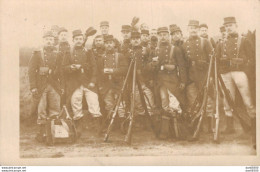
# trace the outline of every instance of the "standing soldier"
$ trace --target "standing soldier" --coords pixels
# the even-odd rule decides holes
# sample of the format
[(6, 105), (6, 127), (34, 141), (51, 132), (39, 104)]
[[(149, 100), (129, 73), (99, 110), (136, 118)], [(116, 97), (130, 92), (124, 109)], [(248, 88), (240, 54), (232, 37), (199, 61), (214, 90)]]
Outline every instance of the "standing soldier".
[(211, 38), (213, 37), (209, 38), (208, 33), (208, 28), (207, 24), (201, 24), (200, 27), (200, 35), (202, 38), (209, 39), (210, 42), (213, 48), (216, 48), (216, 44), (213, 38)]
[[(212, 47), (208, 39), (206, 39), (199, 37), (198, 33), (199, 29), (199, 22), (195, 20), (190, 20), (188, 25), (189, 37), (184, 43), (183, 45), (184, 49), (185, 57), (188, 64), (188, 84), (186, 87), (186, 94), (188, 102), (188, 107), (192, 106), (198, 94), (198, 91), (202, 89), (208, 70), (209, 63), (210, 59), (210, 55), (212, 52)], [(213, 100), (213, 99), (209, 97), (208, 100), (207, 109), (208, 121), (209, 127), (208, 125), (209, 133), (211, 130), (211, 126), (210, 126), (213, 113), (214, 113)], [(186, 110), (189, 112), (190, 108)]]
[(58, 27), (60, 26), (54, 25), (50, 27), (52, 28), (51, 29), (53, 36), (54, 34), (54, 46), (56, 46), (59, 42), (58, 33), (60, 28)]
[[(101, 33), (103, 36), (103, 38), (109, 34), (109, 22), (107, 21), (103, 21), (100, 23), (100, 27)], [(115, 41), (115, 50), (119, 52), (120, 52), (120, 42), (115, 38), (114, 37)]]
[(97, 67), (97, 83), (98, 93), (99, 101), (101, 109), (102, 114), (105, 114), (104, 104), (104, 100), (105, 91), (103, 85), (104, 81), (103, 66), (103, 58), (105, 53), (104, 40), (103, 36), (101, 35), (97, 35), (94, 40), (94, 45), (92, 49), (92, 50), (95, 60)]
[[(101, 84), (104, 86), (105, 92), (106, 93), (104, 97), (105, 106), (105, 110), (106, 110), (108, 115), (111, 111), (112, 111), (117, 99), (123, 84), (124, 77), (126, 73), (128, 65), (127, 60), (122, 54), (115, 51), (115, 40), (112, 35), (109, 35), (105, 37), (105, 48), (106, 50), (103, 59), (103, 66), (104, 82)], [(125, 111), (124, 107), (125, 103), (121, 101), (118, 112), (119, 119), (119, 123), (122, 123), (125, 119)], [(112, 116), (108, 116), (109, 119)]]
[[(157, 81), (159, 85), (159, 89), (161, 101), (161, 105), (164, 111), (171, 114), (175, 111), (182, 112), (180, 105), (179, 107), (179, 102), (182, 101), (180, 95), (181, 91), (184, 89), (186, 81), (186, 72), (184, 59), (182, 54), (179, 48), (175, 47), (170, 44), (170, 39), (169, 32), (167, 27), (158, 27), (159, 46), (156, 50), (155, 56), (152, 58), (152, 62), (148, 63), (147, 67), (156, 75)], [(178, 71), (179, 70), (180, 74), (178, 77)]]
[(216, 45), (223, 41), (225, 41), (226, 37), (227, 39), (227, 35), (226, 31), (225, 26), (221, 26), (220, 29), (221, 37), (216, 44)]
[(91, 52), (91, 51), (86, 52), (83, 45), (84, 41), (84, 37), (81, 30), (73, 30), (73, 47), (69, 53), (67, 53), (63, 61), (64, 76), (65, 74), (66, 78), (65, 86), (66, 84), (67, 102), (68, 106), (72, 105), (71, 106), (73, 113), (73, 120), (75, 120), (77, 129), (80, 137), (84, 121), (83, 119), (84, 115), (82, 109), (82, 102), (84, 95), (88, 106), (88, 110), (95, 120), (96, 127), (100, 127), (102, 114), (100, 113), (100, 109), (97, 92), (96, 85), (95, 86), (96, 80), (97, 69), (96, 65), (95, 60)]
[(149, 54), (145, 54), (143, 51), (143, 47), (141, 45), (141, 37), (139, 32), (132, 32), (131, 35), (131, 44), (132, 48), (130, 52), (130, 57), (131, 59), (135, 58), (137, 66), (136, 69), (137, 77), (141, 87), (144, 97), (145, 102), (142, 102), (140, 96), (139, 90), (137, 86), (136, 87), (135, 93), (136, 97), (135, 102), (136, 111), (135, 111), (138, 116), (139, 120), (136, 121), (139, 121), (146, 129), (147, 119), (146, 121), (145, 111), (143, 105), (144, 103), (147, 107), (147, 109), (150, 116), (153, 116), (154, 114), (155, 107), (153, 94), (151, 90), (148, 86), (149, 85), (149, 81), (152, 79), (151, 74), (147, 69), (146, 65), (147, 66)]
[[(228, 35), (226, 39), (218, 45), (216, 53), (216, 58), (218, 59), (220, 68), (219, 67), (219, 71), (223, 80), (225, 85), (230, 92), (232, 98), (235, 99), (235, 91), (236, 87), (237, 87), (245, 105), (247, 109), (247, 113), (251, 118), (252, 135), (254, 147), (255, 149), (256, 143), (256, 110), (253, 104), (250, 92), (248, 78), (245, 72), (250, 63), (254, 63), (254, 53), (250, 43), (245, 37), (241, 37), (237, 32), (237, 25), (235, 17), (225, 17), (224, 20), (224, 25), (226, 29)], [(225, 98), (224, 103), (224, 107), (225, 113), (227, 117), (227, 122), (226, 133), (233, 133), (234, 131), (232, 111)]]
[(54, 41), (54, 37), (51, 31), (47, 31), (43, 36), (44, 45), (43, 49), (34, 52), (30, 60), (28, 68), (28, 73), (29, 77), (30, 87), (33, 97), (38, 97), (40, 100), (38, 106), (38, 118), (37, 123), (39, 127), (39, 132), (35, 138), (41, 143), (44, 139), (44, 131), (47, 118), (50, 118), (58, 116), (60, 111), (60, 99), (61, 89), (59, 80), (61, 79), (61, 74), (60, 70), (61, 58), (55, 50), (54, 45), (53, 47)]

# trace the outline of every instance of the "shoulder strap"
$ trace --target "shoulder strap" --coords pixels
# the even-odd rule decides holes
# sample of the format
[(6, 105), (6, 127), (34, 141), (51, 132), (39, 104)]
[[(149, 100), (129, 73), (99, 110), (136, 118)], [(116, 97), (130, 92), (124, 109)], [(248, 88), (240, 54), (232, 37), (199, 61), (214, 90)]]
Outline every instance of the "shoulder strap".
[(237, 53), (236, 56), (238, 59), (240, 46), (241, 44), (241, 40), (242, 40), (241, 36), (238, 35), (237, 49)]
[(45, 67), (45, 63), (43, 50), (41, 47), (40, 52), (42, 61)]
[(204, 39), (202, 38), (200, 38), (201, 42), (201, 50), (203, 53), (204, 45)]

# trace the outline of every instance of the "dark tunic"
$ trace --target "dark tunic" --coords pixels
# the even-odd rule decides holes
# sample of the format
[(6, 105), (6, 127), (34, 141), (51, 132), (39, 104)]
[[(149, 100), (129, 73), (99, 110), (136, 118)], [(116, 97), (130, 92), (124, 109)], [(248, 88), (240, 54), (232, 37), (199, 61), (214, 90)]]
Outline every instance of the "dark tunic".
[[(48, 83), (49, 84), (60, 94), (61, 84), (60, 86), (61, 72), (61, 63), (62, 59), (60, 55), (56, 52), (54, 47), (50, 47), (52, 48), (45, 48), (42, 50), (38, 50), (33, 52), (32, 56), (29, 62), (28, 71), (30, 87), (30, 89), (37, 88), (39, 93), (40, 93), (40, 96), (46, 87)], [(47, 71), (43, 73), (42, 70), (47, 69)]]

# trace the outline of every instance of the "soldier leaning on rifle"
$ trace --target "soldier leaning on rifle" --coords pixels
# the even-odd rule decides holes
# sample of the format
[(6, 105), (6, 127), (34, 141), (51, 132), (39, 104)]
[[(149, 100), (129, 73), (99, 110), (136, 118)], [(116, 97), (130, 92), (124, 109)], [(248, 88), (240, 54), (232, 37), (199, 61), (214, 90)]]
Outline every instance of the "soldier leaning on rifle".
[[(164, 111), (171, 114), (175, 113), (175, 111), (182, 112), (180, 105), (179, 107), (179, 102), (182, 101), (180, 94), (184, 88), (186, 83), (186, 73), (185, 62), (181, 52), (179, 48), (175, 47), (170, 44), (170, 40), (169, 32), (167, 27), (158, 27), (159, 47), (156, 49), (155, 56), (152, 57), (152, 61), (147, 64), (148, 69), (150, 69), (156, 77), (159, 85), (159, 89), (161, 101), (161, 105)], [(179, 69), (180, 75), (178, 76), (177, 68)]]
[(82, 102), (84, 95), (88, 106), (88, 111), (94, 118), (96, 127), (100, 127), (102, 114), (101, 115), (100, 108), (98, 98), (96, 85), (97, 69), (95, 61), (91, 51), (86, 51), (83, 46), (84, 38), (81, 30), (73, 30), (73, 46), (70, 52), (66, 54), (66, 55), (63, 61), (63, 71), (66, 78), (65, 84), (67, 100), (67, 105), (70, 106), (73, 112), (73, 120), (75, 120), (77, 129), (80, 137), (82, 131), (85, 120), (83, 119), (84, 115), (82, 109)]
[[(227, 38), (218, 45), (216, 52), (216, 57), (219, 63), (219, 73), (220, 73), (225, 85), (230, 92), (232, 98), (235, 99), (235, 88), (237, 87), (245, 105), (247, 109), (247, 113), (251, 118), (253, 144), (255, 145), (256, 139), (255, 141), (256, 133), (256, 110), (253, 104), (250, 91), (249, 86), (248, 78), (245, 72), (250, 65), (254, 62), (254, 53), (250, 43), (246, 38), (240, 36), (237, 32), (237, 25), (235, 17), (225, 17), (224, 20), (224, 25), (228, 34)], [(224, 98), (224, 107), (225, 113), (227, 117), (227, 122), (226, 133), (233, 133), (234, 131), (233, 120), (233, 116), (232, 111), (227, 102)]]
[(54, 45), (53, 47), (54, 41), (54, 37), (51, 31), (49, 31), (44, 33), (43, 37), (43, 41), (44, 45), (42, 49), (38, 51), (34, 51), (32, 56), (29, 62), (28, 71), (30, 87), (33, 97), (37, 97), (41, 99), (40, 100), (38, 106), (38, 116), (37, 123), (39, 127), (39, 131), (36, 138), (41, 143), (44, 139), (44, 133), (45, 129), (46, 119), (59, 115), (60, 109), (60, 94), (65, 90), (61, 90), (60, 84), (61, 74), (61, 58), (56, 51)]
[[(186, 110), (189, 112), (197, 96), (199, 91), (204, 87), (205, 82), (204, 82), (207, 76), (209, 63), (210, 59), (210, 55), (212, 52), (212, 47), (208, 39), (206, 39), (199, 37), (198, 33), (199, 29), (199, 22), (195, 20), (190, 20), (188, 25), (189, 37), (184, 43), (183, 45), (184, 49), (185, 57), (188, 64), (188, 84), (186, 87), (186, 94), (188, 102), (188, 107), (190, 108)], [(210, 122), (214, 113), (214, 103), (212, 98), (213, 96), (212, 90), (210, 90), (210, 96), (208, 97), (206, 110), (208, 123), (208, 132), (211, 132), (211, 125), (210, 127), (211, 122)]]
[(208, 33), (208, 28), (207, 24), (200, 24), (199, 28), (200, 26), (200, 37), (204, 38), (209, 40), (213, 48), (216, 48), (216, 44), (213, 38), (211, 38), (213, 37), (209, 38)]
[[(104, 80), (102, 84), (103, 88), (105, 92), (104, 100), (105, 104), (105, 109), (108, 115), (111, 111), (112, 111), (122, 87), (123, 81), (127, 71), (128, 65), (127, 59), (120, 53), (118, 53), (115, 49), (115, 40), (112, 35), (107, 35), (105, 38), (105, 48), (106, 50), (103, 59), (103, 70)], [(119, 106), (118, 113), (119, 119), (119, 123), (123, 122), (125, 119), (125, 103), (122, 101)], [(112, 116), (108, 116), (109, 119)]]
[[(140, 33), (138, 32), (132, 32), (131, 35), (131, 44), (132, 48), (130, 52), (130, 59), (135, 58), (136, 60), (137, 67), (136, 68), (136, 72), (138, 80), (140, 83), (141, 88), (144, 95), (145, 104), (146, 104), (148, 112), (150, 116), (153, 116), (154, 114), (155, 107), (153, 94), (150, 88), (148, 88), (149, 82), (152, 77), (151, 76), (152, 74), (148, 71), (146, 67), (148, 62), (149, 54), (146, 54), (143, 50), (144, 47), (140, 46), (143, 44), (141, 44)], [(138, 120), (143, 127), (145, 128), (147, 123), (144, 107), (143, 107), (139, 92), (138, 86), (136, 86), (135, 95), (136, 99), (135, 100), (136, 113)], [(130, 86), (132, 81), (130, 78)]]

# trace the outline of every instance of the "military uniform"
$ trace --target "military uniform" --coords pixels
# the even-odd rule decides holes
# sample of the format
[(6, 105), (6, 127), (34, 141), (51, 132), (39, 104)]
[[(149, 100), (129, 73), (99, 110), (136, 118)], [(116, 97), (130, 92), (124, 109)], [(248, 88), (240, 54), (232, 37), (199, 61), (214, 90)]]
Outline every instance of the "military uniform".
[[(38, 106), (38, 117), (37, 124), (45, 124), (47, 117), (58, 116), (60, 109), (60, 91), (61, 87), (60, 83), (61, 77), (61, 56), (59, 56), (54, 47), (48, 47), (34, 52), (29, 62), (28, 71), (30, 86), (31, 90), (36, 88), (38, 92), (38, 95), (34, 95), (41, 99), (40, 100)], [(51, 32), (44, 33), (44, 37), (53, 36)]]
[[(144, 99), (148, 110), (149, 115), (153, 115), (155, 107), (154, 99), (153, 94), (151, 90), (151, 87), (149, 87), (149, 83), (152, 77), (152, 74), (147, 67), (148, 62), (149, 54), (145, 54), (141, 45), (137, 46), (133, 46), (130, 52), (130, 57), (131, 59), (135, 58), (136, 62), (136, 71), (138, 80), (140, 83), (142, 91), (144, 95)], [(138, 87), (136, 86), (135, 94), (136, 96), (135, 104), (136, 110), (136, 114), (140, 115), (144, 115), (145, 112), (143, 107), (142, 104), (140, 96)], [(132, 38), (139, 38), (140, 40), (140, 33), (136, 32), (132, 32), (131, 37)]]
[[(204, 39), (208, 39), (210, 41), (211, 45), (214, 49), (216, 48), (216, 44), (213, 38), (211, 36), (209, 39), (208, 35), (206, 36), (200, 36), (204, 38)], [(207, 24), (202, 24), (201, 23), (200, 28), (203, 27), (204, 27), (208, 29), (208, 28)]]
[[(128, 65), (127, 60), (122, 54), (115, 51), (116, 50), (112, 50), (110, 51), (106, 50), (106, 51), (103, 57), (103, 70), (104, 79), (102, 84), (103, 88), (102, 87), (102, 92), (105, 92), (104, 100), (105, 104), (105, 108), (107, 112), (108, 113), (112, 111), (117, 99), (123, 84), (124, 77), (126, 74)], [(125, 104), (123, 101), (120, 104), (118, 112), (119, 117), (125, 117), (125, 112), (124, 108)], [(108, 74), (104, 72), (105, 67), (107, 69), (113, 69), (113, 73)], [(108, 35), (105, 40), (106, 41), (114, 40), (113, 36), (112, 35)]]
[[(235, 87), (237, 87), (242, 97), (244, 103), (247, 109), (248, 114), (253, 118), (255, 117), (255, 107), (252, 102), (250, 91), (249, 87), (248, 78), (245, 72), (251, 64), (255, 64), (254, 57), (254, 53), (251, 46), (250, 42), (245, 38), (240, 36), (236, 33), (233, 33), (228, 35), (227, 39), (221, 42), (218, 46), (216, 52), (216, 56), (218, 60), (219, 64), (219, 71), (223, 80), (233, 99), (235, 99)], [(232, 116), (232, 112), (227, 102), (225, 100), (225, 112), (227, 116)], [(235, 18), (225, 18), (224, 21), (226, 23), (235, 23)]]
[[(70, 104), (73, 112), (73, 119), (78, 120), (83, 117), (82, 106), (82, 101), (84, 94), (85, 96), (88, 107), (88, 110), (93, 117), (101, 117), (100, 109), (97, 92), (97, 88), (88, 86), (91, 83), (96, 84), (96, 80), (97, 70), (96, 63), (91, 51), (86, 51), (83, 46), (76, 46), (68, 53), (66, 55), (63, 61), (63, 66), (64, 74), (66, 77), (65, 87), (66, 89), (67, 101), (68, 107)], [(75, 30), (73, 33), (73, 37), (81, 35), (83, 33), (79, 30)], [(80, 69), (72, 70), (71, 66), (72, 64), (81, 65)]]
[[(162, 42), (156, 50), (156, 54), (154, 55), (158, 56), (159, 64), (158, 62), (155, 66), (152, 62), (148, 63), (147, 67), (151, 69), (156, 75), (158, 85), (159, 83), (161, 101), (162, 103), (162, 107), (165, 111), (169, 112), (170, 111), (177, 111), (181, 112), (181, 109), (179, 105), (179, 101), (181, 101), (180, 92), (182, 91), (179, 89), (180, 83), (186, 83), (187, 78), (186, 73), (185, 63), (180, 50), (178, 47), (174, 47), (168, 42)], [(163, 27), (158, 29), (158, 33), (163, 32), (168, 32), (168, 31), (167, 27)], [(170, 65), (174, 68), (167, 70), (164, 65)], [(179, 74), (178, 76), (178, 72), (179, 70)], [(177, 97), (177, 101), (176, 103), (176, 99)]]
[[(188, 74), (189, 78), (188, 80), (188, 84), (186, 87), (186, 94), (188, 101), (188, 105), (191, 107), (197, 96), (199, 90), (201, 90), (203, 86), (204, 81), (206, 78), (208, 71), (208, 66), (210, 59), (210, 55), (212, 52), (212, 47), (210, 43), (207, 39), (201, 38), (198, 36), (192, 36), (194, 37), (190, 37), (184, 42), (183, 46), (185, 51), (185, 57), (188, 64)], [(209, 114), (213, 114), (213, 102), (212, 98), (209, 97), (208, 102), (208, 107), (207, 109)], [(198, 21), (195, 21), (191, 20), (189, 24), (189, 25), (193, 25), (198, 27)]]

